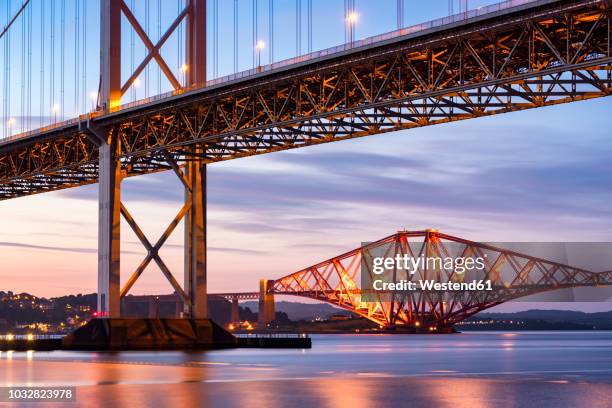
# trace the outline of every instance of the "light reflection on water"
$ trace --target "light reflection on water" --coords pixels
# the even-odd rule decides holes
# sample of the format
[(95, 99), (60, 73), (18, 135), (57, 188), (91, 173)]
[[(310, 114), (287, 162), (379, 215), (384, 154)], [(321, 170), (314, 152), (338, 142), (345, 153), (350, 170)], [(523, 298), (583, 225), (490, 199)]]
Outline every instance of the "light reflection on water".
[(408, 400), (413, 406), (430, 405), (460, 407), (517, 406), (529, 403), (535, 391), (543, 406), (567, 405), (570, 401), (582, 406), (608, 406), (612, 383), (612, 332), (525, 332), (519, 333), (467, 333), (456, 335), (313, 335), (313, 350), (269, 350), (247, 349), (200, 352), (130, 352), (114, 353), (54, 352), (0, 353), (0, 385), (78, 385), (77, 398), (85, 407), (101, 401), (104, 405), (157, 406), (186, 405), (243, 406), (254, 401), (266, 401), (266, 406), (349, 406), (353, 408), (382, 405), (397, 406)]

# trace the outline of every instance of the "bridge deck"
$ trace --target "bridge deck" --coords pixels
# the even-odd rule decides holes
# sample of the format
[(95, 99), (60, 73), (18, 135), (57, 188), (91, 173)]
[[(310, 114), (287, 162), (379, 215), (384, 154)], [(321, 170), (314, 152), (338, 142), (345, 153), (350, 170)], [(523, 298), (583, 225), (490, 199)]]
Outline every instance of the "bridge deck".
[[(611, 86), (609, 32), (609, 0), (513, 0), (426, 23), (263, 67), (207, 82), (205, 87), (184, 90), (123, 106), (112, 112), (97, 112), (0, 141), (0, 200), (97, 182), (98, 136), (114, 135), (120, 139), (122, 165), (129, 176), (170, 169), (168, 156), (180, 163), (196, 156), (212, 162), (385, 132), (609, 95)], [(203, 153), (195, 153), (195, 144), (202, 148)]]
[(333, 58), (379, 46), (417, 37), (471, 23), (494, 16), (498, 16), (519, 10), (554, 2), (559, 0), (510, 0), (462, 13), (458, 13), (448, 17), (441, 18), (345, 44), (329, 48), (255, 68), (243, 71), (207, 81), (205, 85), (186, 87), (178, 91), (172, 91), (119, 106), (110, 112), (96, 111), (35, 129), (30, 131), (20, 133), (0, 139), (0, 150), (6, 145), (10, 146), (16, 142), (32, 138), (35, 139), (57, 131), (65, 131), (71, 128), (78, 128), (78, 124), (91, 118), (94, 122), (112, 118), (118, 114), (138, 112), (139, 108), (148, 109), (187, 97), (193, 92), (197, 94), (214, 91), (222, 87), (238, 85), (251, 79), (265, 77), (310, 64), (316, 64)]

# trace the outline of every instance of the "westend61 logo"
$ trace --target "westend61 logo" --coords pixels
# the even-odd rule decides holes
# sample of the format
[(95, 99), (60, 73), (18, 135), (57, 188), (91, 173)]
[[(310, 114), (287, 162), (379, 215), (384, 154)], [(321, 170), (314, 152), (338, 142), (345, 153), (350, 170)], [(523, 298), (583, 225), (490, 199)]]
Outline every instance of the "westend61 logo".
[(370, 265), (361, 265), (369, 269), (372, 273), (368, 287), (376, 291), (492, 291), (491, 280), (479, 279), (466, 280), (467, 275), (483, 277), (486, 266), (485, 261), (486, 256), (468, 257), (460, 256), (456, 257), (424, 256), (413, 257), (407, 254), (398, 254), (392, 257), (378, 256), (370, 258)]

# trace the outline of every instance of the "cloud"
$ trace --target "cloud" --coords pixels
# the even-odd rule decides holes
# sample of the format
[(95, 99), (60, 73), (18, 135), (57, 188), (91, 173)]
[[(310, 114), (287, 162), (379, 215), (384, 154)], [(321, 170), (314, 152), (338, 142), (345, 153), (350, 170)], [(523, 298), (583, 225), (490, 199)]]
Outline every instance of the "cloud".
[(208, 251), (227, 253), (239, 254), (250, 255), (264, 255), (268, 253), (267, 251), (256, 250), (250, 249), (237, 248), (223, 247), (208, 247)]
[(63, 252), (86, 253), (97, 253), (97, 249), (95, 248), (62, 247), (27, 244), (11, 242), (0, 242), (0, 247), (8, 247), (30, 249), (41, 250), (58, 251)]
[[(0, 247), (19, 248), (25, 249), (42, 250), (63, 252), (82, 253), (97, 253), (97, 248), (91, 248), (69, 247), (52, 246), (40, 245), (28, 244), (12, 242), (4, 242), (0, 241)], [(123, 251), (122, 249), (122, 253), (127, 254), (138, 254), (138, 252), (130, 251)]]

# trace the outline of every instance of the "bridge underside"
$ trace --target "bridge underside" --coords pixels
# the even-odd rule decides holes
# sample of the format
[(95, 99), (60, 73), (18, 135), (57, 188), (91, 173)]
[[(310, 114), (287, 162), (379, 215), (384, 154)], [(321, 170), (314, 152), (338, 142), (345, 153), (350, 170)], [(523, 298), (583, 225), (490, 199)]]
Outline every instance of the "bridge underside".
[[(271, 292), (276, 295), (293, 295), (327, 302), (366, 318), (384, 327), (403, 327), (419, 330), (437, 330), (451, 326), (478, 312), (511, 300), (539, 293), (566, 288), (606, 285), (612, 285), (612, 274), (608, 272), (596, 273), (492, 246), (474, 242), (430, 230), (411, 232), (401, 232), (276, 280)], [(372, 282), (376, 277), (371, 268), (373, 257), (393, 258), (406, 255), (414, 259), (424, 256), (429, 258), (462, 257), (480, 257), (485, 259), (485, 268), (477, 271), (459, 273), (452, 269), (440, 267), (420, 267), (412, 274), (397, 270), (396, 282), (402, 279), (414, 282), (431, 280), (442, 283), (452, 282), (491, 281), (491, 290), (449, 291), (398, 291), (363, 289), (364, 272)]]
[(111, 113), (102, 113), (62, 127), (0, 144), (0, 200), (95, 183), (99, 177), (99, 139), (92, 136), (92, 129), (118, 141), (117, 159), (125, 177), (173, 169), (175, 163), (181, 166), (191, 162), (208, 163), (381, 133), (607, 96), (612, 88), (610, 0), (559, 0), (516, 9), (457, 25), (401, 37), (300, 65), (257, 75), (251, 78), (184, 93), (152, 103)]

